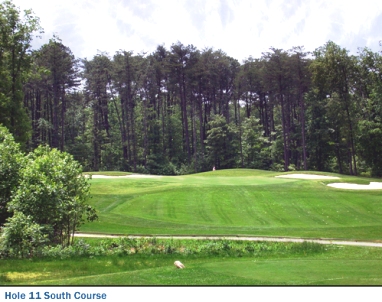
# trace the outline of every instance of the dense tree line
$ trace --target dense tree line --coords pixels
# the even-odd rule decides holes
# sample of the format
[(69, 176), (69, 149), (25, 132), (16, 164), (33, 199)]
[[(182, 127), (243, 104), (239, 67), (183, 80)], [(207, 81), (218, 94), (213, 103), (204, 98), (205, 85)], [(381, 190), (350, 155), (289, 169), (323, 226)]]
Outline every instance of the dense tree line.
[[(27, 12), (23, 20), (21, 14), (9, 1), (1, 4), (0, 73), (0, 123), (6, 125), (26, 150), (32, 150), (42, 143), (70, 153), (89, 170), (124, 170), (144, 173), (177, 174), (210, 170), (214, 166), (219, 169), (241, 167), (286, 171), (295, 169), (304, 170), (332, 171), (354, 175), (366, 172), (382, 177), (382, 62), (381, 53), (364, 48), (355, 55), (331, 41), (311, 52), (305, 51), (303, 47), (295, 47), (289, 50), (271, 48), (259, 58), (250, 57), (241, 63), (220, 50), (209, 48), (200, 50), (193, 46), (176, 42), (168, 49), (161, 45), (152, 53), (142, 54), (121, 50), (112, 55), (100, 53), (90, 59), (77, 59), (57, 36), (37, 50), (28, 52), (32, 32), (39, 29), (38, 20)], [(12, 29), (13, 18), (18, 25)]]

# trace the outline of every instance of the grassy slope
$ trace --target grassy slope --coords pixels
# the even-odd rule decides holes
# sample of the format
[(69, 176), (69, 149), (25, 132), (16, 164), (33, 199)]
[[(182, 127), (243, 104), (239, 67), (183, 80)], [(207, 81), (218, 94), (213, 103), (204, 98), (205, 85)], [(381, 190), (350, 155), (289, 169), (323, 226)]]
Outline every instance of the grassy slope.
[[(380, 201), (381, 191), (350, 191), (331, 188), (325, 185), (330, 182), (339, 182), (335, 180), (303, 180), (274, 178), (281, 173), (256, 170), (239, 169), (208, 172), (187, 176), (134, 179), (92, 179), (92, 203), (100, 212), (100, 221), (82, 226), (82, 231), (121, 234), (212, 234), (227, 235), (231, 234), (248, 235), (309, 237), (380, 240), (382, 205)], [(342, 182), (366, 183), (376, 180), (336, 175), (341, 177)]]
[[(214, 234), (288, 235), (299, 237), (328, 237), (370, 239), (379, 239), (381, 207), (379, 197), (382, 191), (346, 191), (325, 187), (326, 181), (277, 179), (272, 177), (279, 173), (248, 170), (233, 170), (202, 173), (190, 176), (143, 179), (92, 179), (93, 204), (100, 210), (100, 222), (85, 225), (83, 229), (91, 232), (173, 234)], [(267, 257), (226, 257), (171, 255), (141, 255), (80, 258), (61, 260), (1, 260), (0, 271), (0, 285), (213, 285), (382, 285), (382, 249), (372, 248), (328, 246), (326, 252), (315, 254), (295, 254), (281, 255), (277, 253)], [(368, 184), (368, 179), (348, 177), (340, 180)], [(181, 260), (186, 266), (186, 270), (176, 270), (173, 265), (174, 260)]]
[[(328, 247), (328, 251), (317, 254), (292, 254), (280, 256), (276, 254), (272, 256), (259, 258), (253, 257), (239, 258), (206, 256), (202, 257), (175, 255), (142, 255), (84, 258), (61, 260), (3, 260), (0, 269), (0, 285), (130, 285), (382, 285), (382, 250), (377, 248), (343, 247)], [(176, 259), (181, 260), (187, 267), (183, 270), (174, 269), (173, 263)]]

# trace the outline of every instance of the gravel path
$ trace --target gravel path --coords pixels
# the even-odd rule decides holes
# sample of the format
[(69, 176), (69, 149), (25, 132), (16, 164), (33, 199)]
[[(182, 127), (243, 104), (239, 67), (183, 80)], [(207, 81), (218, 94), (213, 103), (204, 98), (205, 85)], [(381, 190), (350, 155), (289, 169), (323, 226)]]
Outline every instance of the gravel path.
[[(355, 241), (334, 240), (326, 239), (307, 239), (297, 238), (275, 237), (255, 237), (225, 236), (227, 237), (217, 236), (137, 236), (129, 235), (128, 238), (152, 238), (154, 237), (160, 239), (186, 239), (207, 240), (205, 239), (214, 240), (224, 239), (233, 240), (260, 241), (281, 242), (311, 242), (330, 245), (330, 244), (339, 245), (357, 246), (374, 247), (382, 247), (382, 243), (375, 242)], [(124, 236), (118, 235), (93, 234), (85, 233), (76, 233), (74, 237), (82, 237), (105, 238), (115, 238), (122, 237)]]

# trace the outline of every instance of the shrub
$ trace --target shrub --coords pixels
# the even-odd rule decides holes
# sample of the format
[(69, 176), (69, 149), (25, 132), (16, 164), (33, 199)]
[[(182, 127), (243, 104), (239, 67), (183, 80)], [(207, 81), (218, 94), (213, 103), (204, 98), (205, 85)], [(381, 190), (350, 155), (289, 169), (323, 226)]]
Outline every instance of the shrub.
[(70, 154), (46, 147), (40, 146), (28, 155), (24, 157), (11, 135), (6, 128), (0, 126), (0, 226), (5, 225), (1, 230), (0, 245), (1, 257), (31, 257), (41, 252), (44, 243), (70, 245), (72, 237), (75, 231), (85, 220), (92, 221), (98, 218), (95, 209), (86, 203), (89, 196), (89, 184), (88, 179), (81, 175), (82, 169)]
[(0, 238), (0, 254), (3, 258), (5, 257), (28, 258), (40, 255), (42, 250), (43, 245), (48, 241), (43, 231), (43, 227), (33, 221), (31, 216), (27, 216), (20, 212), (15, 212), (14, 214), (6, 223)]
[(145, 174), (149, 174), (149, 171), (142, 165), (137, 165), (135, 173), (136, 171), (136, 173)]
[(89, 193), (89, 189), (90, 185), (85, 177), (81, 176), (82, 168), (68, 153), (61, 152), (55, 149), (41, 146), (27, 156), (27, 163), (20, 171), (20, 179), (18, 187), (9, 204), (9, 208), (14, 211), (22, 212), (26, 216), (30, 216), (33, 222), (43, 226), (44, 233), (48, 235), (51, 244), (58, 243), (65, 245), (70, 245), (71, 236), (79, 226), (83, 223), (85, 218), (91, 221), (97, 218), (95, 210), (86, 203)]
[(35, 256), (64, 259), (72, 257), (116, 256), (126, 256), (134, 254), (149, 255), (165, 254), (169, 255), (176, 254), (181, 255), (239, 257), (247, 256), (260, 257), (265, 257), (276, 254), (280, 256), (294, 254), (300, 254), (307, 255), (325, 252), (329, 247), (314, 243), (309, 242), (297, 243), (288, 243), (266, 242), (222, 240), (192, 240), (152, 239), (139, 238), (134, 239), (125, 237), (114, 239), (108, 239), (99, 241), (91, 244), (87, 243), (82, 239), (75, 241), (73, 245), (64, 247), (60, 245), (53, 246), (45, 244), (44, 248), (30, 249), (32, 253), (26, 254), (19, 250), (13, 249), (8, 249), (9, 254), (5, 254), (5, 250), (0, 254), (4, 257), (30, 257)]
[(166, 164), (161, 165), (160, 169), (158, 170), (158, 174), (163, 175), (178, 175), (179, 173), (176, 166), (171, 162), (169, 162)]
[(283, 172), (284, 170), (284, 165), (279, 163), (273, 163), (270, 168), (273, 171), (279, 172)]

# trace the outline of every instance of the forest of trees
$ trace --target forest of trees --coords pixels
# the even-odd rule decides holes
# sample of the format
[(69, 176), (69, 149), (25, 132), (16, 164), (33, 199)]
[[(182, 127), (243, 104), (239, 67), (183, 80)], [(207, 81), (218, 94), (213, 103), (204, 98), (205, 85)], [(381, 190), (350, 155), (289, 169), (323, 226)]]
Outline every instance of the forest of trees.
[(283, 171), (294, 170), (330, 171), (354, 175), (369, 173), (374, 176), (382, 176), (382, 53), (363, 48), (355, 55), (331, 41), (310, 53), (300, 46), (287, 50), (271, 48), (259, 58), (250, 57), (241, 62), (227, 55), (224, 51), (211, 48), (202, 49), (176, 42), (168, 49), (161, 45), (151, 54), (135, 54), (130, 51), (119, 50), (115, 54), (99, 53), (91, 59), (77, 59), (56, 35), (38, 50), (30, 50), (33, 34), (40, 31), (39, 20), (30, 11), (22, 12), (7, 0), (0, 5), (0, 124), (7, 127), (25, 151), (32, 151), (40, 145), (47, 145), (69, 153), (82, 164), (85, 170), (119, 170), (143, 173), (174, 175), (211, 170), (214, 165), (217, 169), (240, 167)]

